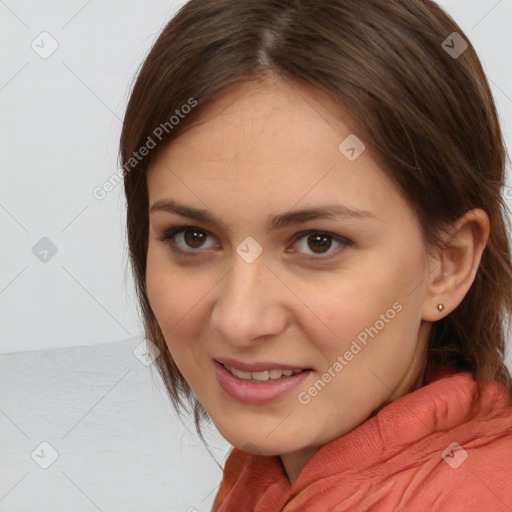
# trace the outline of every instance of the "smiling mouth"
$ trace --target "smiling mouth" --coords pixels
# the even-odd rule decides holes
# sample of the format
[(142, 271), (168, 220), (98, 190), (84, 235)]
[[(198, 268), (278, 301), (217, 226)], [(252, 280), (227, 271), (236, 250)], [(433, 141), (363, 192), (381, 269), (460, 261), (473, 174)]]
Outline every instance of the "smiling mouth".
[(309, 369), (300, 369), (296, 370), (284, 369), (274, 369), (251, 372), (243, 371), (233, 367), (220, 363), (226, 369), (233, 375), (239, 379), (258, 382), (266, 382), (279, 380), (296, 375), (303, 372), (309, 371)]
[[(229, 398), (245, 404), (264, 405), (284, 397), (307, 380), (314, 370), (298, 366), (294, 367), (283, 363), (264, 361), (249, 363), (243, 362), (225, 358), (223, 362), (214, 359), (214, 369), (218, 384), (222, 390)], [(244, 367), (242, 371), (239, 366)]]

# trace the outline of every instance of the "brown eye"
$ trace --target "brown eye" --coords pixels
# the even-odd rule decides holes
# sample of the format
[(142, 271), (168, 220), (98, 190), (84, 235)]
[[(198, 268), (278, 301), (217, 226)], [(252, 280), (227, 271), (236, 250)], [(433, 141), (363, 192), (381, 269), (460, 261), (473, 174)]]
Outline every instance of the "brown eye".
[(322, 253), (330, 248), (332, 244), (332, 237), (327, 235), (319, 234), (311, 235), (307, 239), (308, 241), (308, 246), (313, 252), (322, 254)]
[[(286, 252), (294, 253), (293, 257), (318, 261), (329, 258), (332, 254), (334, 256), (339, 252), (335, 249), (341, 249), (353, 246), (353, 242), (339, 235), (323, 232), (310, 230), (296, 234), (294, 245), (299, 247), (293, 250), (286, 250)], [(158, 238), (170, 246), (172, 251), (184, 256), (200, 256), (207, 249), (214, 249), (219, 247), (208, 232), (192, 226), (177, 226), (166, 231)], [(334, 250), (330, 250), (333, 246), (333, 240), (335, 244)], [(208, 245), (208, 239), (210, 239), (210, 245)]]
[[(319, 261), (335, 256), (344, 249), (354, 245), (350, 240), (339, 235), (324, 232), (309, 230), (309, 231), (298, 233), (295, 237), (294, 245), (295, 249), (291, 251), (287, 250), (287, 252), (292, 252), (294, 257)], [(333, 241), (335, 245), (333, 247)]]
[(190, 229), (183, 232), (184, 236), (185, 243), (192, 248), (196, 249), (201, 247), (204, 242), (206, 238), (205, 233), (195, 230)]
[(191, 255), (193, 256), (200, 253), (202, 249), (208, 249), (214, 247), (206, 245), (210, 237), (208, 233), (201, 229), (190, 226), (178, 226), (165, 231), (161, 236), (160, 234), (159, 239), (169, 245), (172, 250), (177, 253)]

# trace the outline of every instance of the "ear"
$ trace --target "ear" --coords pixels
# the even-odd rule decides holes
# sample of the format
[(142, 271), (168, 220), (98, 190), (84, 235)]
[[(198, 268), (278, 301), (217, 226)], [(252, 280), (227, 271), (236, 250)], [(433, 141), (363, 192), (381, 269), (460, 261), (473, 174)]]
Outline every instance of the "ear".
[[(422, 312), (422, 319), (431, 322), (439, 320), (451, 312), (461, 303), (474, 281), (481, 259), (482, 254), (488, 240), (490, 229), (490, 224), (488, 216), (482, 209), (473, 209), (465, 214), (452, 224), (448, 224), (441, 248), (435, 248), (429, 262), (429, 273), (427, 291)], [(441, 310), (437, 308), (440, 304), (445, 307)]]

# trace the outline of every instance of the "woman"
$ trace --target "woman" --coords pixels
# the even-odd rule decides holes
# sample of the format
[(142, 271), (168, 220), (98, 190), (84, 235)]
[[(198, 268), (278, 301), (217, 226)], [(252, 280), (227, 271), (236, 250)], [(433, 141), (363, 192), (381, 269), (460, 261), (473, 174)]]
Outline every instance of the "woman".
[(128, 242), (147, 337), (162, 352), (156, 363), (176, 409), (193, 406), (197, 429), (208, 416), (233, 448), (227, 460), (213, 511), (277, 511), (506, 510), (512, 507), (511, 459), (512, 445), (512, 380), (504, 362), (505, 326), (512, 311), (512, 271), (503, 192), (506, 153), (492, 95), (476, 53), (459, 26), (435, 3), (427, 0), (257, 0), (191, 0), (166, 26), (143, 64), (129, 100), (121, 139), (121, 160), (125, 172)]

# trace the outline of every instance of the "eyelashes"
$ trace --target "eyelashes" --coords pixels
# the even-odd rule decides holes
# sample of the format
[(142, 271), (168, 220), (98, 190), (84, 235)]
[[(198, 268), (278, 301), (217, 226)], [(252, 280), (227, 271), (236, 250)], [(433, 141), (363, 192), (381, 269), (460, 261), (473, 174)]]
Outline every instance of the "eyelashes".
[[(303, 252), (295, 250), (291, 251), (287, 249), (286, 252), (292, 254), (294, 258), (300, 258), (308, 260), (315, 260), (319, 261), (333, 257), (346, 247), (353, 246), (353, 242), (342, 236), (332, 233), (319, 230), (306, 230), (298, 233), (294, 235), (292, 245), (297, 245), (297, 242), (302, 242), (302, 248), (309, 252)], [(203, 242), (207, 241), (211, 236), (206, 230), (192, 226), (177, 226), (167, 230), (157, 237), (158, 239), (166, 244), (176, 254), (186, 257), (197, 257), (213, 247), (205, 248)], [(333, 247), (333, 242), (340, 245), (333, 250), (329, 250)], [(181, 245), (177, 242), (176, 238), (181, 239)], [(312, 242), (313, 248), (309, 246), (308, 242)], [(194, 235), (191, 237), (187, 239), (187, 235)], [(322, 252), (323, 249), (329, 252)], [(317, 248), (319, 252), (315, 252)]]

